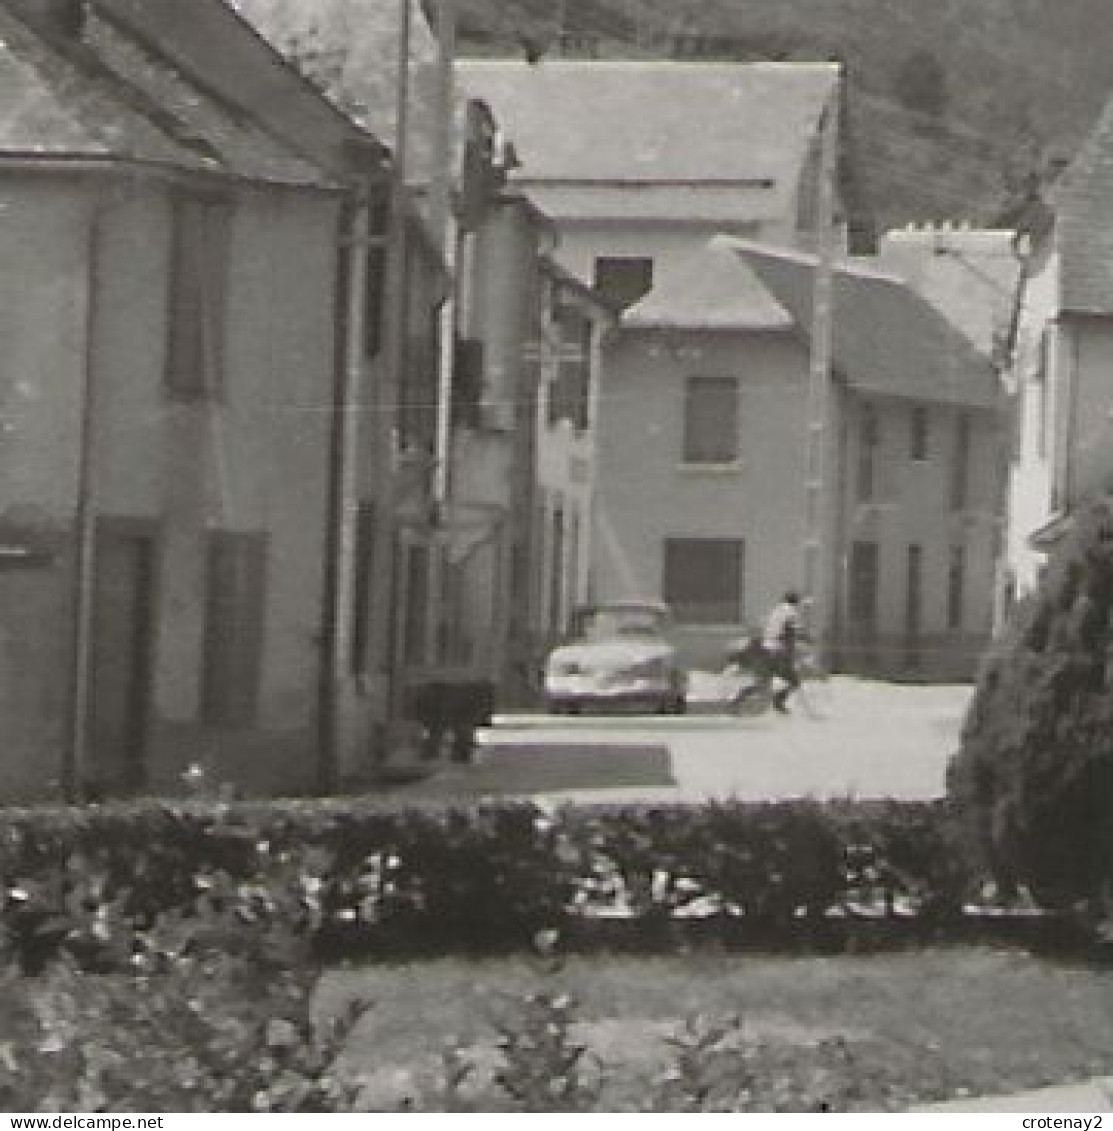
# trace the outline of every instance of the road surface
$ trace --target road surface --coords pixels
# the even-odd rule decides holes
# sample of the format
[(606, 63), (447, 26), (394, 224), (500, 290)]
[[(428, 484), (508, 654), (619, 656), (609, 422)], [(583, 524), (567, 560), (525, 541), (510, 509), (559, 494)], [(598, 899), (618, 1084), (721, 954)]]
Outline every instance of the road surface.
[(801, 796), (885, 796), (908, 799), (932, 798), (944, 793), (946, 762), (956, 748), (963, 714), (971, 694), (970, 686), (899, 686), (835, 676), (829, 683), (819, 717), (798, 709), (787, 717), (771, 712), (750, 719), (724, 715), (709, 701), (683, 717), (638, 716), (557, 718), (541, 714), (496, 715), (495, 726), (482, 733), (477, 767), (451, 769), (414, 792), (441, 795), (527, 794), (551, 801), (672, 801), (732, 797), (756, 801)]

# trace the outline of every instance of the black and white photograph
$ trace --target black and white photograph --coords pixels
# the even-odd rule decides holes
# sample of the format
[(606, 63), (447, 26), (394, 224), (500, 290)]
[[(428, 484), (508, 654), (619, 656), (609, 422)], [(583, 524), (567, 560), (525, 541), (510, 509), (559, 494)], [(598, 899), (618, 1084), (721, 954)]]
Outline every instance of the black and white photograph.
[(11, 1127), (169, 1128), (181, 1117), (227, 1113), (926, 1114), (1016, 1113), (1014, 1127), (1098, 1130), (1113, 1107), (1113, 5), (1100, 0), (0, 0), (0, 1108)]

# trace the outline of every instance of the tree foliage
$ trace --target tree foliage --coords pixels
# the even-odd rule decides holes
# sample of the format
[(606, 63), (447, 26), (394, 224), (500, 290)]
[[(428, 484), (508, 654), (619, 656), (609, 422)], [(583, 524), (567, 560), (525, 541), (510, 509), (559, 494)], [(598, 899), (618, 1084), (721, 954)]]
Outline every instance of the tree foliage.
[(1026, 883), (1043, 902), (1060, 903), (1097, 899), (1113, 882), (1113, 496), (1091, 503), (1053, 558), (1039, 592), (1019, 606), (999, 647), (987, 664), (965, 723), (961, 749), (950, 767), (949, 790), (964, 814), (971, 837), (992, 869), (1007, 884)]

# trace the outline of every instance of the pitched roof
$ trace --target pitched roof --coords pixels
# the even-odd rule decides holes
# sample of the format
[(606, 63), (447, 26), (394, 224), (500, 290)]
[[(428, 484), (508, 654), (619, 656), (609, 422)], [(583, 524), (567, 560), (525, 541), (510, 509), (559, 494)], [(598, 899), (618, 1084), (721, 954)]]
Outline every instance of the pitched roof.
[[(264, 127), (270, 134), (318, 166), (349, 174), (355, 165), (362, 173), (371, 163), (386, 157), (380, 142), (322, 94), (320, 87), (293, 65), (242, 15), (236, 0), (84, 0), (139, 41), (154, 44), (162, 56), (229, 107)], [(323, 0), (313, 0), (315, 10), (323, 6)], [(10, 4), (28, 0), (5, 0)]]
[[(279, 50), (288, 54), (297, 49), (322, 61), (315, 76), (332, 102), (389, 145), (396, 146), (396, 105), (400, 11), (395, 0), (233, 0), (238, 11)], [(419, 3), (410, 1), (410, 56), (407, 143), (407, 179), (413, 182), (428, 182), (435, 168), (437, 97), (437, 46)], [(180, 0), (159, 0), (163, 4), (183, 6)]]
[(775, 191), (795, 187), (823, 106), (837, 88), (838, 66), (830, 63), (695, 63), (668, 61), (541, 61), (535, 65), (509, 61), (467, 60), (457, 65), (461, 87), (487, 102), (513, 142), (521, 163), (516, 178), (528, 185), (602, 187), (611, 184), (637, 184), (665, 196), (697, 184), (713, 190)]
[(528, 182), (519, 177), (511, 179), (519, 182), (539, 208), (556, 219), (583, 216), (620, 216), (627, 220), (642, 219), (680, 224), (691, 223), (722, 229), (738, 229), (738, 225), (751, 225), (783, 217), (784, 199), (769, 183), (746, 185), (615, 183)]
[(729, 240), (717, 236), (681, 262), (662, 261), (660, 272), (648, 294), (628, 309), (622, 319), (622, 327), (637, 329), (677, 329), (741, 331), (790, 329), (794, 324), (792, 317), (761, 283), (751, 268), (740, 260)]
[(1095, 128), (1051, 193), (1050, 203), (1056, 219), (1056, 236), (1061, 254), (1061, 308), (1070, 313), (1113, 314), (1113, 102), (1112, 98), (1107, 104)]
[(0, 6), (0, 153), (12, 156), (126, 160), (291, 184), (322, 184), (323, 174), (244, 116), (233, 112), (188, 79), (162, 57), (133, 41), (110, 24), (90, 14), (81, 38), (68, 44), (40, 32)]
[[(992, 365), (965, 336), (898, 277), (856, 263), (844, 262), (835, 265), (832, 284), (832, 362), (852, 388), (893, 396), (975, 407), (993, 407), (998, 401), (998, 380)], [(815, 255), (786, 251), (743, 240), (731, 240), (732, 247), (791, 314), (800, 332), (810, 335), (812, 326), (814, 275), (818, 263)]]

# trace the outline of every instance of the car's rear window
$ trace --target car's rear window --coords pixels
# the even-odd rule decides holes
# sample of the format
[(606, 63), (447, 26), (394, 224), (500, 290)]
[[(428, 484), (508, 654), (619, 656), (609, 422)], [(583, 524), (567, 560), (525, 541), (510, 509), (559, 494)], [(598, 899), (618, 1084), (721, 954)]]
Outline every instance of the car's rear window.
[(583, 636), (588, 639), (612, 639), (616, 637), (641, 636), (655, 636), (661, 633), (663, 626), (661, 615), (651, 610), (623, 610), (601, 609), (588, 613), (583, 622)]

